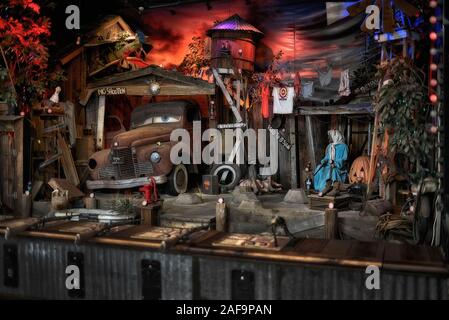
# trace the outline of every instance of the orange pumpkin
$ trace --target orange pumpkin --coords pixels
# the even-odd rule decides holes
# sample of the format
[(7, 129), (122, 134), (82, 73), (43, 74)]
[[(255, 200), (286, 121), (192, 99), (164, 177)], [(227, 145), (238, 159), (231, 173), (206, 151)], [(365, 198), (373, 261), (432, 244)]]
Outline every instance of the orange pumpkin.
[(362, 183), (368, 183), (369, 175), (370, 160), (368, 156), (361, 156), (356, 159), (353, 163), (350, 170), (349, 175), (349, 179), (351, 183), (355, 183), (359, 181), (360, 178)]

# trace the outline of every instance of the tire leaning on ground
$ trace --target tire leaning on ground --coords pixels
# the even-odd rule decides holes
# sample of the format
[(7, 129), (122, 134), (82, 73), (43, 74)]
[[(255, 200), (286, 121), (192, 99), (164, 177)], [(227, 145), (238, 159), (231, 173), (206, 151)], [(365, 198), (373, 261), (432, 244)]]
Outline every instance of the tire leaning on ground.
[(175, 166), (168, 178), (167, 188), (167, 192), (169, 195), (176, 196), (180, 194), (186, 193), (188, 189), (189, 179), (189, 174), (187, 169), (185, 165), (181, 164)]
[[(221, 187), (228, 191), (233, 189), (239, 184), (242, 174), (240, 166), (235, 164), (223, 164), (219, 165), (212, 166), (211, 175), (218, 176), (219, 183)], [(222, 178), (226, 171), (227, 175), (226, 180), (222, 181)]]

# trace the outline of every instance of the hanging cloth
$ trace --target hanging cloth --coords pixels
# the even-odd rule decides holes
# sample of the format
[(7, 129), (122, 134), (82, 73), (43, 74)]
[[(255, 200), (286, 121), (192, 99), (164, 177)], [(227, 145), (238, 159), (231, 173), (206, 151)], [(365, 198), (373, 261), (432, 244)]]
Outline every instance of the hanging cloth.
[(348, 96), (351, 94), (349, 76), (349, 69), (345, 69), (347, 70), (342, 71), (340, 80), (339, 95), (342, 96)]
[(266, 85), (265, 84), (262, 88), (262, 95), (261, 93), (262, 99), (262, 116), (264, 119), (268, 119), (270, 117), (269, 102), (269, 97), (270, 91), (268, 86)]
[(303, 98), (307, 98), (305, 99), (312, 97), (314, 93), (314, 82), (312, 81), (308, 81), (310, 82), (304, 82), (302, 85), (302, 94)]
[(344, 138), (340, 131), (336, 130), (330, 130), (328, 133), (332, 141), (330, 145), (330, 160), (335, 161), (336, 149), (336, 145), (345, 143)]
[(327, 71), (325, 71), (323, 72), (318, 69), (316, 69), (317, 74), (318, 72), (319, 78), (320, 86), (325, 87), (329, 86), (332, 80), (332, 75), (333, 71), (332, 67), (328, 67)]
[(273, 114), (289, 114), (293, 113), (293, 107), (295, 95), (295, 91), (294, 87), (274, 87), (273, 90)]

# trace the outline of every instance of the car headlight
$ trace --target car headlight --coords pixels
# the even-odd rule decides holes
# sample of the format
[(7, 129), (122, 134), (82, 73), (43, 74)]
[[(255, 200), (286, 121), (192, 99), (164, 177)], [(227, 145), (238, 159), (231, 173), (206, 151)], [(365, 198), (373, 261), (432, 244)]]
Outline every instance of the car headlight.
[(161, 159), (161, 157), (159, 153), (157, 152), (153, 152), (150, 157), (151, 162), (155, 163), (159, 163)]

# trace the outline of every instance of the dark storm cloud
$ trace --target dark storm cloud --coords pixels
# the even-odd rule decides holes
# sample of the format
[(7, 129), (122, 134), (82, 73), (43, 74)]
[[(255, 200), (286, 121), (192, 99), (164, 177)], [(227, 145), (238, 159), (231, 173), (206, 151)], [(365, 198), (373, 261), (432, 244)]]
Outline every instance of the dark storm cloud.
[(174, 53), (178, 50), (181, 43), (185, 36), (181, 33), (177, 33), (162, 23), (153, 21), (150, 24), (148, 33), (152, 42), (157, 44), (157, 50), (163, 50), (167, 52), (171, 52)]

